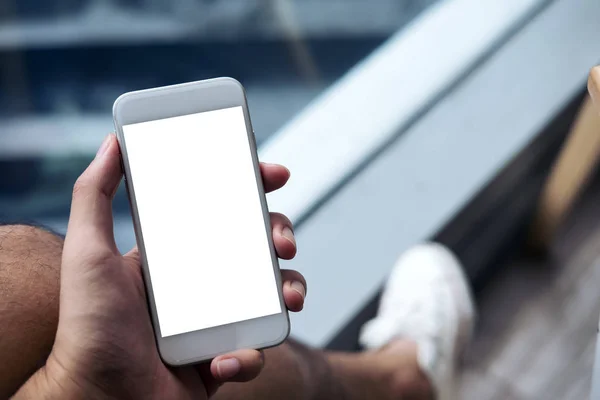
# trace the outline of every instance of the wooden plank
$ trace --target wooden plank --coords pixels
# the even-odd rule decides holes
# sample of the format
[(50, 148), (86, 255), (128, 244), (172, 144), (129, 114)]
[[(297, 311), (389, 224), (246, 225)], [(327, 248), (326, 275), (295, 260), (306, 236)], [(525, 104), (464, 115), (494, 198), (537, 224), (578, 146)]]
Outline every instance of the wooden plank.
[(589, 397), (600, 302), (600, 210), (600, 177), (597, 177), (579, 201), (574, 204), (573, 212), (559, 231), (546, 259), (533, 259), (523, 256), (507, 265), (486, 288), (478, 302), (480, 318), (477, 335), (470, 349), (461, 380), (461, 399), (494, 400), (498, 399), (547, 400), (582, 399)]
[(551, 172), (541, 196), (538, 208), (531, 230), (530, 244), (537, 249), (547, 249), (561, 223), (569, 212), (596, 166), (600, 157), (600, 115), (589, 98), (584, 103), (580, 113), (566, 142)]
[(588, 81), (588, 87), (591, 97), (595, 104), (596, 108), (600, 110), (600, 66), (592, 68), (590, 73)]

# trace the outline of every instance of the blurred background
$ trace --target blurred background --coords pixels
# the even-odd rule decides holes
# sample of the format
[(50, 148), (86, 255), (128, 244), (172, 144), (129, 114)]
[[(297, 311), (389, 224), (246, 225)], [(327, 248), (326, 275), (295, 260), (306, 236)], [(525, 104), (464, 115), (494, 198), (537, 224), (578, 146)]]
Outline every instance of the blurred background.
[(0, 5), (0, 57), (2, 68), (0, 92), (0, 116), (4, 139), (9, 141), (11, 151), (3, 151), (0, 169), (2, 175), (0, 211), (3, 218), (65, 218), (69, 205), (69, 193), (73, 180), (94, 154), (93, 150), (106, 132), (112, 129), (111, 105), (119, 95), (127, 91), (222, 76), (231, 76), (243, 82), (247, 90), (257, 139), (260, 144), (288, 121), (314, 98), (395, 32), (429, 6), (434, 0), (380, 1), (330, 1), (227, 0), (223, 1), (199, 0), (164, 1), (156, 0), (77, 0), (19, 1), (7, 0)]
[[(297, 259), (284, 265), (303, 271), (312, 289), (304, 312), (293, 319), (293, 335), (313, 345), (354, 351), (359, 327), (375, 312), (379, 290), (396, 257), (411, 245), (426, 240), (439, 240), (458, 253), (476, 293), (481, 315), (477, 334), (460, 380), (464, 399), (582, 399), (589, 393), (600, 301), (600, 227), (598, 205), (600, 182), (595, 173), (600, 147), (600, 119), (587, 100), (585, 85), (588, 70), (600, 60), (600, 2), (593, 0), (58, 0), (3, 0), (0, 5), (0, 222), (32, 222), (65, 233), (73, 183), (92, 158), (103, 137), (113, 129), (111, 110), (115, 98), (127, 91), (222, 76), (233, 76), (245, 86), (261, 159), (286, 164), (293, 173), (287, 189), (269, 197), (270, 209), (287, 213), (295, 223), (300, 249)], [(135, 244), (126, 196), (121, 188), (115, 202), (115, 236), (122, 251)]]

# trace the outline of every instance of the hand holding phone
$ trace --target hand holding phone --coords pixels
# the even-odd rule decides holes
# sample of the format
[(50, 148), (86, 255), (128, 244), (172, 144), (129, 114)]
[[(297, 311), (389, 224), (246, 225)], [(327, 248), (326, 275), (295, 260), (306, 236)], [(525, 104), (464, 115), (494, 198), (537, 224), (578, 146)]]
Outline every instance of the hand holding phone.
[[(241, 348), (265, 348), (279, 344), (288, 336), (290, 325), (283, 297), (278, 261), (271, 234), (271, 224), (244, 90), (237, 80), (226, 78), (216, 79), (128, 93), (118, 98), (114, 106), (114, 117), (121, 153), (146, 290), (159, 351), (164, 361), (175, 366), (200, 362)], [(210, 305), (199, 310), (198, 304)]]
[[(20, 389), (15, 398), (187, 398), (207, 399), (224, 381), (244, 381), (252, 379), (261, 371), (263, 361), (258, 351), (244, 349), (216, 357), (210, 364), (173, 368), (166, 367), (159, 356), (149, 315), (142, 278), (139, 252), (136, 247), (123, 256), (116, 249), (112, 228), (112, 199), (122, 177), (118, 144), (114, 135), (110, 135), (100, 149), (95, 159), (77, 181), (73, 194), (72, 208), (64, 247), (61, 272), (59, 324), (53, 349), (45, 365)], [(282, 270), (281, 279), (285, 284), (283, 290), (286, 305), (292, 310), (298, 311), (302, 308), (303, 296), (292, 289), (292, 282), (305, 282), (298, 272)], [(272, 233), (276, 251), (283, 259), (294, 256), (295, 247), (281, 234), (289, 222), (282, 216), (274, 215)], [(284, 185), (289, 172), (281, 166), (261, 165), (261, 170), (266, 190), (275, 190)], [(208, 304), (196, 303), (197, 312), (213, 306), (217, 298)]]

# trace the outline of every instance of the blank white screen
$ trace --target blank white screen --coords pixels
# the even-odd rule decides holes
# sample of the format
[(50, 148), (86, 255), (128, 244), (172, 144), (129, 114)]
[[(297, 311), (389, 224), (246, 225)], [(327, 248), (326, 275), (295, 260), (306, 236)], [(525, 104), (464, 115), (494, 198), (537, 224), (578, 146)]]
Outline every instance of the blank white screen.
[(122, 126), (135, 196), (161, 333), (164, 337), (280, 313), (281, 309), (250, 149), (242, 106)]

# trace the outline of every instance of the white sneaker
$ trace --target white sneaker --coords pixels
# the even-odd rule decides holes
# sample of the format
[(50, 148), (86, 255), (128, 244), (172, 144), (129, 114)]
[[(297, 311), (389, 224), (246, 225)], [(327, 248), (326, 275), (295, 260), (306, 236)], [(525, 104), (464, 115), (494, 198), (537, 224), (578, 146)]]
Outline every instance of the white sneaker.
[(435, 390), (437, 399), (448, 400), (455, 398), (455, 370), (458, 360), (471, 337), (475, 312), (473, 303), (461, 265), (454, 255), (441, 244), (431, 244), (419, 245), (408, 250), (397, 261), (390, 275), (383, 292), (377, 316), (363, 326), (359, 341), (364, 347), (372, 349), (381, 348), (398, 337), (413, 340), (417, 345), (419, 367), (427, 375)]

